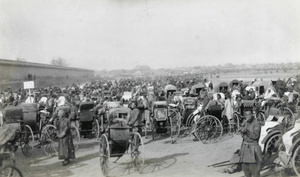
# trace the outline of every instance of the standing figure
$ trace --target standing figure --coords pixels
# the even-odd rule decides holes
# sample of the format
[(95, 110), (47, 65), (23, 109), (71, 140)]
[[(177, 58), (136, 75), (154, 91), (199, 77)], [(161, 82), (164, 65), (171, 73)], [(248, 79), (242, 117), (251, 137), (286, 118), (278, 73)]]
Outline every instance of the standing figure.
[(57, 137), (59, 138), (58, 151), (58, 156), (59, 160), (64, 159), (63, 164), (64, 167), (70, 163), (70, 159), (75, 159), (75, 148), (74, 148), (72, 136), (71, 131), (71, 127), (70, 120), (65, 116), (65, 112), (63, 110), (59, 110), (58, 113), (58, 117), (59, 119), (57, 124), (58, 133)]
[(244, 111), (245, 118), (246, 118), (242, 125), (242, 127), (240, 131), (243, 139), (243, 142), (241, 148), (241, 156), (242, 168), (246, 177), (259, 177), (260, 175), (261, 166), (262, 158), (262, 152), (261, 148), (258, 143), (260, 136), (261, 126), (259, 122), (253, 117), (252, 111), (251, 109)]

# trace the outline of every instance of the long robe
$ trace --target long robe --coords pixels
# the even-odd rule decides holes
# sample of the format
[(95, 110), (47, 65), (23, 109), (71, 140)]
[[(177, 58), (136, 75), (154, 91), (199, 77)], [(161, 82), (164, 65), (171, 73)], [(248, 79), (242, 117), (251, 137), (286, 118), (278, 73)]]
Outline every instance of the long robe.
[(62, 117), (58, 122), (58, 136), (59, 140), (58, 149), (58, 158), (61, 159), (75, 159), (75, 150), (72, 137), (71, 130), (70, 120), (65, 117)]

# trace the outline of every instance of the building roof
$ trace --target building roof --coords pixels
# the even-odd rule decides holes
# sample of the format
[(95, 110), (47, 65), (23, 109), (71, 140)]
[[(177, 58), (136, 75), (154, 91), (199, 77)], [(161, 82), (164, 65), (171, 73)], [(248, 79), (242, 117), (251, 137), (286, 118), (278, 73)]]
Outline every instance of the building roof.
[(93, 70), (79, 68), (71, 67), (66, 67), (58, 66), (47, 64), (36, 63), (32, 62), (18, 61), (14, 60), (0, 59), (0, 65), (16, 66), (25, 67), (31, 67), (48, 68), (56, 69), (69, 70), (73, 70), (84, 71), (88, 71), (93, 72)]

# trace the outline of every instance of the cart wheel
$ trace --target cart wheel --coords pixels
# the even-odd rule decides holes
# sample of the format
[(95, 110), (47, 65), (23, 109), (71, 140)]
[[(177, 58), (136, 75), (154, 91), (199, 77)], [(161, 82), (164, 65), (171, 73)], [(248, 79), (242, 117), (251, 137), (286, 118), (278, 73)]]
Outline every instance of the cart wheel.
[(77, 150), (80, 142), (80, 134), (78, 129), (75, 125), (71, 125), (71, 132), (74, 146), (75, 150)]
[(293, 156), (292, 157), (292, 163), (293, 169), (297, 176), (300, 176), (300, 146), (298, 146), (294, 152)]
[(193, 119), (193, 113), (191, 113), (188, 117), (186, 121), (186, 122), (185, 126), (188, 127), (190, 127)]
[(93, 131), (95, 135), (95, 138), (98, 140), (99, 139), (100, 131), (99, 123), (97, 119), (95, 119), (93, 123)]
[(16, 167), (12, 165), (7, 165), (5, 166), (0, 168), (0, 176), (3, 177), (1, 176), (5, 177), (3, 176), (10, 177), (23, 177), (23, 175), (21, 171)]
[(172, 141), (176, 141), (172, 138), (176, 138), (175, 139), (179, 137), (180, 133), (181, 121), (181, 116), (179, 112), (178, 111), (168, 110), (170, 111), (170, 115), (169, 120), (171, 123), (170, 122), (171, 128), (171, 137)]
[(257, 117), (256, 116), (257, 122), (258, 120), (260, 124), (263, 125), (265, 124), (265, 114), (262, 112), (258, 112)]
[(204, 143), (215, 142), (219, 140), (223, 133), (223, 127), (219, 119), (214, 116), (210, 115), (206, 115), (199, 119), (196, 123), (195, 134), (198, 139)]
[(268, 140), (265, 145), (264, 154), (264, 162), (268, 162), (269, 159), (278, 155), (278, 150), (279, 144), (276, 142), (280, 139), (281, 135), (279, 134), (274, 134), (276, 135), (271, 136)]
[(236, 133), (237, 135), (240, 125), (239, 118), (238, 114), (235, 114), (234, 113), (232, 122), (231, 127), (231, 132)]
[(108, 139), (106, 135), (104, 134), (102, 134), (100, 138), (100, 149), (99, 153), (100, 157), (100, 164), (101, 170), (104, 176), (108, 176), (109, 172), (110, 165), (109, 163), (110, 153), (110, 149)]
[(140, 134), (136, 132), (134, 132), (132, 139), (131, 145), (130, 146), (131, 152), (131, 156), (132, 162), (135, 168), (140, 174), (143, 169), (144, 165), (144, 144)]
[(24, 129), (21, 133), (21, 136), (22, 134), (20, 141), (21, 139), (21, 145), (20, 143), (21, 147), (22, 153), (27, 157), (31, 156), (33, 147), (34, 145), (34, 137), (32, 129), (31, 130), (30, 126), (26, 125), (25, 124)]
[(55, 126), (51, 125), (46, 125), (43, 129), (41, 134), (43, 142), (42, 144), (44, 151), (47, 155), (52, 156), (57, 154), (58, 145), (58, 141), (60, 141), (56, 138), (57, 134), (57, 130)]
[(281, 109), (283, 115), (288, 115), (286, 122), (287, 120), (287, 128), (289, 128), (293, 126), (294, 126), (295, 122), (295, 118), (293, 113), (289, 108), (285, 107), (283, 109), (282, 107), (282, 111)]

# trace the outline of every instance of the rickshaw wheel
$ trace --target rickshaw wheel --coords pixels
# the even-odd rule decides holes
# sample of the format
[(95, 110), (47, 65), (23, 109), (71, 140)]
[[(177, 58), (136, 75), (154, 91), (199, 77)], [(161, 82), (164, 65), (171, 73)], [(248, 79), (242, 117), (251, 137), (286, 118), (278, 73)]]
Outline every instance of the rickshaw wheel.
[(136, 132), (134, 132), (133, 135), (132, 140), (130, 145), (131, 155), (132, 162), (134, 167), (140, 174), (143, 169), (144, 165), (144, 144), (142, 138), (140, 134)]
[(195, 129), (196, 136), (198, 139), (204, 143), (215, 142), (219, 140), (223, 133), (223, 128), (222, 124), (219, 120), (219, 119), (214, 116), (210, 115), (207, 115), (200, 118), (200, 119), (196, 121), (196, 131)]
[(300, 176), (300, 146), (298, 146), (293, 154), (292, 159), (292, 163), (293, 169), (297, 176)]
[(237, 135), (240, 126), (239, 115), (235, 113), (233, 116), (233, 122), (230, 124), (232, 124), (231, 128), (231, 132), (236, 133)]
[(277, 141), (280, 139), (281, 135), (280, 134), (276, 134), (272, 136), (271, 136), (266, 143), (264, 150), (264, 158), (263, 156), (264, 162), (269, 162), (267, 161), (274, 157), (278, 155), (279, 145), (278, 143), (277, 145)]
[(99, 123), (97, 119), (96, 118), (93, 122), (93, 131), (96, 139), (98, 140), (99, 139), (100, 131)]
[(22, 153), (27, 157), (31, 156), (34, 143), (34, 137), (32, 129), (31, 130), (30, 126), (26, 125), (25, 124), (24, 129), (21, 133), (22, 137), (21, 135), (21, 145), (20, 143), (21, 147)]
[(47, 125), (43, 128), (42, 132), (43, 140), (43, 149), (46, 154), (50, 156), (56, 155), (58, 147), (58, 139), (56, 138), (57, 134), (57, 130), (55, 126), (51, 125)]
[(189, 127), (190, 127), (192, 123), (193, 117), (194, 117), (192, 112), (188, 117), (186, 121), (186, 125), (184, 126)]
[(7, 165), (5, 166), (0, 168), (0, 176), (3, 177), (1, 176), (13, 177), (11, 176), (16, 177), (23, 177), (23, 175), (21, 171), (16, 167), (12, 165)]
[[(175, 139), (179, 137), (180, 133), (181, 121), (181, 117), (180, 113), (175, 111), (170, 110), (168, 111), (173, 112), (169, 115), (172, 115), (168, 118), (171, 120), (168, 120), (172, 123), (170, 123), (171, 127), (171, 138), (172, 140), (174, 136), (175, 138)], [(174, 141), (173, 139), (172, 141)]]
[(101, 170), (104, 176), (108, 176), (109, 172), (110, 165), (109, 163), (110, 153), (110, 149), (108, 139), (106, 135), (107, 134), (102, 134), (100, 138), (100, 147), (99, 152), (100, 160), (100, 164)]
[(257, 121), (262, 125), (266, 124), (265, 123), (265, 114), (262, 112), (258, 112), (256, 118)]
[(74, 146), (75, 150), (77, 150), (80, 142), (80, 134), (78, 129), (75, 125), (71, 125), (71, 132)]

